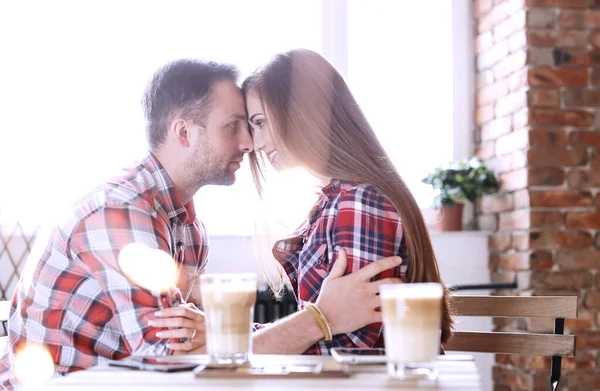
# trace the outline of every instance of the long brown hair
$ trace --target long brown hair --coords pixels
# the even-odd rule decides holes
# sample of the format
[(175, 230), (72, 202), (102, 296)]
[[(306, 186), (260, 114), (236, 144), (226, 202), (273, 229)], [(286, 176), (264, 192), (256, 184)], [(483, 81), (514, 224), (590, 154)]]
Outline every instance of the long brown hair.
[[(283, 145), (292, 156), (314, 174), (343, 180), (368, 183), (386, 196), (396, 209), (401, 219), (408, 252), (407, 282), (442, 282), (427, 227), (417, 203), (384, 150), (342, 77), (330, 63), (319, 54), (305, 49), (297, 49), (276, 56), (266, 65), (250, 76), (243, 84), (243, 90), (256, 92), (262, 101), (270, 131), (277, 145)], [(443, 306), (442, 341), (446, 341), (450, 336), (453, 323), (447, 297), (449, 293), (446, 289)], [(260, 193), (264, 176), (264, 167), (258, 155), (251, 155), (251, 169)]]

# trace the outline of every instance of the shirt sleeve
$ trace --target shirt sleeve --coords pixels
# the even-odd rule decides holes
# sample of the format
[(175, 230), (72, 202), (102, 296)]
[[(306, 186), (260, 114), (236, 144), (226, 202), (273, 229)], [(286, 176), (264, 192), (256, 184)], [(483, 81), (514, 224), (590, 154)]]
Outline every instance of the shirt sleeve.
[[(328, 224), (330, 231), (330, 249), (334, 249), (333, 254), (328, 256), (329, 260), (327, 267), (329, 272), (337, 259), (340, 248), (345, 248), (347, 255), (347, 266), (346, 275), (382, 258), (396, 255), (400, 253), (402, 238), (402, 228), (399, 216), (394, 207), (382, 194), (369, 187), (359, 187), (343, 191), (340, 196), (336, 214), (332, 224)], [(380, 337), (382, 330), (382, 323), (374, 323), (350, 333), (337, 335), (328, 342), (321, 341), (309, 348), (307, 353), (320, 354), (327, 354), (330, 348), (342, 347), (372, 348)], [(384, 272), (374, 277), (372, 281), (392, 277), (401, 278), (400, 267)]]
[[(86, 218), (71, 237), (69, 248), (73, 262), (79, 262), (90, 274), (85, 284), (81, 284), (72, 292), (67, 309), (72, 312), (69, 323), (75, 334), (85, 336), (85, 339), (93, 339), (96, 353), (107, 358), (114, 358), (115, 351), (122, 355), (168, 355), (167, 341), (155, 336), (158, 329), (149, 327), (147, 323), (159, 307), (158, 299), (149, 291), (134, 284), (122, 274), (117, 262), (120, 251), (125, 245), (134, 242), (145, 244), (151, 248), (161, 249), (169, 253), (169, 232), (167, 223), (143, 209), (129, 206), (106, 208)], [(86, 345), (86, 341), (74, 341), (76, 350)], [(120, 334), (118, 343), (115, 333)]]

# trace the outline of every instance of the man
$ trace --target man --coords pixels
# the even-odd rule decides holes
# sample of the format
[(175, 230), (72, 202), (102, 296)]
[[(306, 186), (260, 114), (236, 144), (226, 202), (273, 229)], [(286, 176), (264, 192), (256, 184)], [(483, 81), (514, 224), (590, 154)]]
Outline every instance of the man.
[[(206, 267), (208, 247), (206, 230), (196, 217), (192, 197), (204, 184), (232, 185), (245, 153), (251, 152), (254, 144), (248, 131), (244, 100), (237, 84), (238, 72), (233, 66), (190, 60), (177, 60), (158, 70), (149, 84), (144, 99), (144, 105), (150, 154), (139, 164), (94, 190), (76, 204), (65, 219), (55, 227), (42, 255), (31, 254), (14, 296), (9, 323), (10, 350), (0, 361), (0, 383), (9, 388), (15, 384), (10, 369), (16, 351), (29, 343), (45, 345), (54, 360), (56, 373), (65, 373), (90, 367), (106, 359), (120, 359), (132, 355), (160, 355), (202, 352), (204, 348), (204, 319), (202, 313), (191, 303), (160, 310), (159, 300), (151, 292), (132, 283), (121, 271), (117, 262), (120, 251), (125, 245), (135, 242), (166, 251), (177, 261), (180, 270), (178, 284), (184, 298), (189, 297), (196, 280)], [(369, 280), (384, 269), (397, 266), (398, 258), (388, 258), (352, 275), (343, 277), (345, 268), (342, 262), (323, 287), (319, 303), (329, 320), (340, 332), (351, 331), (377, 320), (381, 316), (374, 311), (376, 290)], [(323, 332), (313, 316), (303, 311), (258, 332), (255, 339), (255, 352), (300, 353), (323, 337)]]

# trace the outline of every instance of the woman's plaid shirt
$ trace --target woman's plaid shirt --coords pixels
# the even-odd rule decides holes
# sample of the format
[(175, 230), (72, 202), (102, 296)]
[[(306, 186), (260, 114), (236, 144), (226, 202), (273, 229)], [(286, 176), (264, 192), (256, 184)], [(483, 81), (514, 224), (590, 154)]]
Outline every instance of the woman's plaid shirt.
[[(315, 302), (319, 294), (322, 283), (329, 273), (336, 260), (340, 246), (346, 250), (348, 258), (347, 273), (351, 273), (371, 263), (385, 257), (405, 254), (401, 220), (395, 208), (381, 193), (369, 185), (348, 182), (334, 179), (322, 191), (306, 222), (291, 236), (276, 243), (273, 252), (287, 273), (299, 304), (299, 309), (303, 309), (307, 302)], [(329, 349), (336, 347), (350, 347), (367, 348), (383, 346), (382, 323), (374, 323), (348, 334), (335, 335), (330, 342), (320, 341), (308, 349), (304, 354), (329, 354)], [(377, 276), (374, 280), (392, 277), (404, 279), (405, 261), (402, 266), (385, 272)]]

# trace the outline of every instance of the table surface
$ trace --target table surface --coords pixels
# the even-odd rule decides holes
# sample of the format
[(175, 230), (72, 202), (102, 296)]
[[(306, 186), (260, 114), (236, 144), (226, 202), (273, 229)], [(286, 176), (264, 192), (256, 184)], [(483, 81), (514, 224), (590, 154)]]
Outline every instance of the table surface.
[[(102, 366), (56, 378), (45, 385), (44, 390), (82, 390), (89, 391), (102, 390), (121, 391), (144, 390), (196, 390), (200, 389), (223, 390), (281, 390), (284, 386), (287, 391), (345, 390), (344, 391), (358, 390), (362, 391), (395, 389), (406, 390), (441, 390), (482, 391), (481, 378), (472, 357), (467, 355), (449, 355), (440, 357), (436, 362), (439, 375), (437, 381), (406, 381), (388, 378), (385, 365), (350, 366), (351, 376), (343, 378), (279, 378), (275, 379), (259, 378), (196, 378), (193, 372), (164, 373), (148, 371), (139, 371)], [(272, 355), (256, 355), (251, 359), (254, 365), (319, 363), (330, 367), (338, 365), (330, 356), (294, 356)], [(186, 360), (201, 363), (206, 362), (207, 356), (183, 356)], [(172, 358), (181, 361), (181, 356)]]

